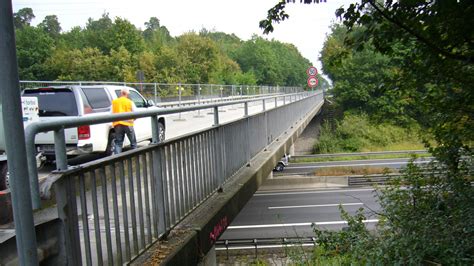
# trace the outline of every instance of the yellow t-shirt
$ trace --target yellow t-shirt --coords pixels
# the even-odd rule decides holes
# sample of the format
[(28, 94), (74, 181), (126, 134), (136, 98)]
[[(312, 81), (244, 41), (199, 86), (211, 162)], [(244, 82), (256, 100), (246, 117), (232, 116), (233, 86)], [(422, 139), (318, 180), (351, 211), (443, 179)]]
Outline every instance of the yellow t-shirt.
[[(117, 113), (132, 112), (133, 110), (132, 105), (134, 104), (131, 100), (126, 97), (122, 96), (112, 101), (112, 113)], [(133, 119), (129, 119), (131, 120), (116, 121), (112, 123), (113, 127), (114, 127), (120, 124), (120, 125), (129, 126), (133, 126)]]

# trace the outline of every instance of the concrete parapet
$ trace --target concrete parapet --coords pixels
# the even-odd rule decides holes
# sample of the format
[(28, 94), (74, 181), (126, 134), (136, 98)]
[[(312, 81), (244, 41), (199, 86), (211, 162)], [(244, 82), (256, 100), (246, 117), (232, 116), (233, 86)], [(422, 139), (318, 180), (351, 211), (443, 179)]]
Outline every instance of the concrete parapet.
[[(64, 263), (59, 256), (61, 250), (64, 246), (61, 246), (62, 234), (61, 225), (59, 219), (55, 219), (42, 223), (36, 224), (35, 227), (37, 243), (37, 253), (39, 262), (43, 265), (62, 265)], [(19, 265), (19, 261), (17, 251), (16, 240), (14, 232), (14, 228), (10, 227), (11, 228), (1, 228), (5, 231), (11, 231), (8, 238), (7, 234), (3, 234), (0, 244), (1, 255), (0, 258), (0, 265)]]
[(278, 190), (301, 189), (317, 188), (334, 187), (348, 187), (348, 176), (319, 176), (297, 175), (292, 175), (294, 176), (275, 177), (272, 179), (267, 179), (259, 189), (262, 190)]

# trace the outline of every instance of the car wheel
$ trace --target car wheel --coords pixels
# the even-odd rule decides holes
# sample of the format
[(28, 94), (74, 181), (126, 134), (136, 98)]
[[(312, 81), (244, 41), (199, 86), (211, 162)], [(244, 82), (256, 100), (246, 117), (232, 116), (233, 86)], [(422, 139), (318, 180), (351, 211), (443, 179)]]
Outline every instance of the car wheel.
[(108, 142), (106, 149), (104, 153), (104, 155), (109, 156), (114, 154), (115, 148), (115, 141), (116, 137), (115, 136), (115, 132), (112, 131), (109, 133)]
[(7, 162), (5, 160), (4, 162), (0, 162), (0, 191), (3, 190), (7, 189), (9, 186), (8, 178), (9, 178)]
[(159, 122), (158, 125), (158, 143), (160, 143), (164, 142), (165, 138), (165, 125), (164, 127), (163, 123)]
[(275, 168), (275, 171), (280, 172), (284, 170), (284, 166), (283, 163), (280, 162), (280, 164), (279, 162)]

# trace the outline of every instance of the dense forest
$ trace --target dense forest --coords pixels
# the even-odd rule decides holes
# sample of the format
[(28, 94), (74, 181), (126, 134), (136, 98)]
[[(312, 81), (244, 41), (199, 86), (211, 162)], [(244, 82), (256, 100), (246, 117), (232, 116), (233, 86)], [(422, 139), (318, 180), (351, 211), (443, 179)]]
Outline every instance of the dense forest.
[[(57, 15), (46, 16), (43, 21), (36, 26), (30, 25), (34, 15), (32, 8), (23, 8), (14, 14), (20, 80), (84, 80), (137, 82), (137, 71), (141, 70), (144, 74), (144, 82), (203, 84), (230, 84), (300, 86), (306, 86), (306, 68), (312, 64), (301, 55), (294, 45), (255, 36), (246, 41), (239, 39), (236, 35), (202, 29), (199, 33), (189, 32), (176, 37), (171, 36), (166, 26), (160, 24), (160, 19), (151, 17), (142, 30), (123, 18), (117, 17), (112, 20), (106, 12), (97, 20), (89, 18), (84, 28), (77, 26), (68, 31), (62, 31)], [(328, 84), (320, 76), (320, 84)]]

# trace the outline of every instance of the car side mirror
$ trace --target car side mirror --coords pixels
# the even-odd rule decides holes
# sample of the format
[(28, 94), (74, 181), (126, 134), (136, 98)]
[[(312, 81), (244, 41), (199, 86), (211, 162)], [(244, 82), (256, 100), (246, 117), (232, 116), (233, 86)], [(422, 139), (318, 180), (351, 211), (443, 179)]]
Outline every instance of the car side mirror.
[(149, 100), (147, 101), (148, 107), (152, 107), (156, 105), (155, 104), (153, 100)]

